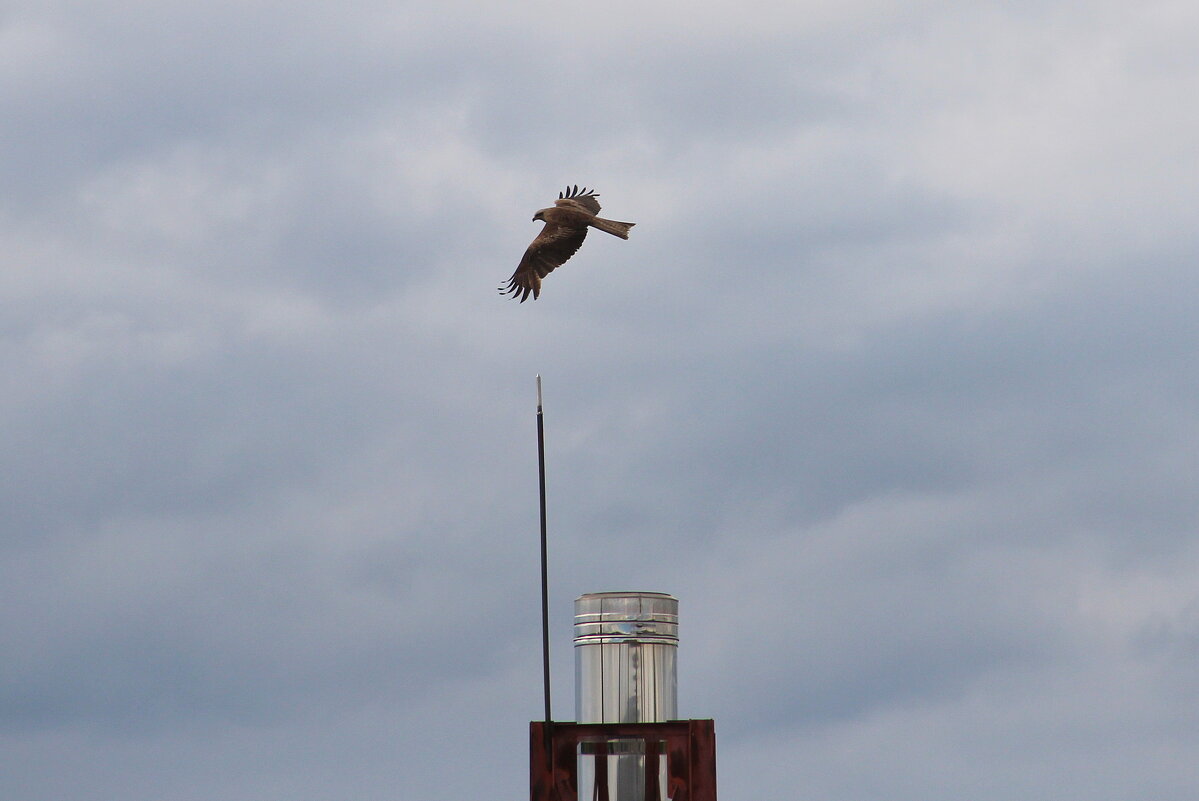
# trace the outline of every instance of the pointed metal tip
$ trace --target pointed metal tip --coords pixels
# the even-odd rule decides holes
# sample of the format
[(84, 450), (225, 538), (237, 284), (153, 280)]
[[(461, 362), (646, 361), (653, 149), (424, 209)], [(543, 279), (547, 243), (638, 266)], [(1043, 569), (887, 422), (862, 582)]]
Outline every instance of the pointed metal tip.
[(540, 374), (536, 374), (537, 398), (537, 409), (540, 413), (542, 409), (542, 383)]

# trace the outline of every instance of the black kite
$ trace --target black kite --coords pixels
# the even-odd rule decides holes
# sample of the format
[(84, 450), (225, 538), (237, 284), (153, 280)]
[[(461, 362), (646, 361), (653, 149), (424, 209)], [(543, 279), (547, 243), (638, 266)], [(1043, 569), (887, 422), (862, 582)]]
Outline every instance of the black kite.
[(596, 193), (575, 185), (560, 193), (554, 206), (537, 211), (531, 219), (543, 221), (546, 225), (529, 246), (515, 271), (507, 283), (498, 289), (501, 293), (519, 297), (522, 304), (531, 292), (534, 298), (538, 298), (542, 279), (557, 267), (564, 263), (579, 249), (587, 234), (588, 226), (627, 240), (634, 223), (612, 221), (596, 216), (601, 209)]

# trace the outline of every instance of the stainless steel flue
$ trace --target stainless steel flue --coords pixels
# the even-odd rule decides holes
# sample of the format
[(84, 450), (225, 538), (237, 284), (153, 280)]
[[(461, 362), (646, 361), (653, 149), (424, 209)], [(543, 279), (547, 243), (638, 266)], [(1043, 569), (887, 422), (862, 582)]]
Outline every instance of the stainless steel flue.
[(670, 595), (652, 592), (607, 592), (586, 594), (575, 600), (576, 719), (582, 723), (637, 722), (660, 722), (677, 719), (677, 687), (678, 601)]
[[(640, 723), (668, 721), (678, 719), (677, 698), (678, 600), (670, 595), (653, 592), (608, 592), (585, 594), (575, 601), (576, 720), (581, 723)], [(644, 742), (609, 740), (606, 745), (608, 775), (612, 778), (610, 789), (616, 795), (597, 801), (639, 801), (644, 798), (645, 776)], [(594, 791), (595, 750), (584, 743), (579, 755), (579, 799), (591, 799)], [(662, 798), (665, 798), (665, 764), (661, 765)]]

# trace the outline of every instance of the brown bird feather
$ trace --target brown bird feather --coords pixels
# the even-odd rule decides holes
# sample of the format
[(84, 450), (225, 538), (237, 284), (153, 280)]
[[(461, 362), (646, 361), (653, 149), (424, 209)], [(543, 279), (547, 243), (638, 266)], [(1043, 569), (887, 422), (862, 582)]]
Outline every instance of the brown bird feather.
[(532, 220), (545, 222), (543, 229), (531, 243), (507, 284), (499, 287), (501, 293), (518, 297), (523, 304), (531, 292), (535, 300), (539, 297), (542, 279), (575, 254), (587, 235), (588, 228), (592, 227), (623, 239), (628, 239), (628, 232), (635, 224), (604, 219), (597, 216), (601, 208), (597, 199), (598, 193), (574, 185), (561, 192), (553, 207), (544, 208), (535, 213)]

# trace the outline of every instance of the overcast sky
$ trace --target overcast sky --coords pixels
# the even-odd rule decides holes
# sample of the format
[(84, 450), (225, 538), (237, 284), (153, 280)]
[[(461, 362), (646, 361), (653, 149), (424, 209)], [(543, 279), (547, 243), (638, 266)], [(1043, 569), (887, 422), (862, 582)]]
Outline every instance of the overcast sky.
[[(1193, 801), (1199, 781), (1199, 145), (1199, 6), (1189, 0), (1131, 2), (532, 2), (11, 0), (0, 16), (0, 798), (28, 801), (337, 801), (528, 797), (527, 722), (541, 715), (534, 375), (545, 380), (555, 716), (573, 718), (571, 601), (582, 592), (635, 589), (669, 592), (681, 599), (680, 713), (716, 721), (722, 798), (833, 801)], [(569, 183), (597, 188), (607, 217), (638, 223), (627, 243), (598, 233), (524, 305), (496, 293), (541, 225), (529, 218)]]

